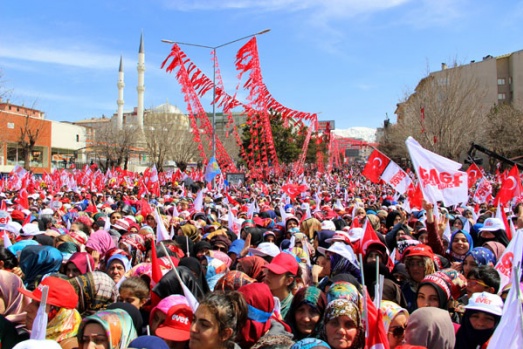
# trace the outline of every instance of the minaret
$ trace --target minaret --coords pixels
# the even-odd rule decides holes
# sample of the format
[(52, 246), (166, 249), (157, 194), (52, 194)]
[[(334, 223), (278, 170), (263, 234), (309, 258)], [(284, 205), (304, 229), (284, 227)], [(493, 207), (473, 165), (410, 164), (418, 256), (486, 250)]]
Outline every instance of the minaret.
[(138, 81), (137, 90), (138, 94), (137, 107), (137, 123), (140, 128), (143, 129), (144, 100), (144, 93), (145, 89), (144, 82), (145, 62), (144, 53), (143, 36), (143, 32), (141, 35), (140, 42), (137, 67), (138, 75)]
[(118, 98), (117, 103), (118, 107), (117, 114), (117, 130), (122, 130), (123, 128), (123, 117), (124, 95), (124, 89), (125, 85), (124, 80), (123, 59), (121, 55), (120, 60), (118, 79), (117, 88), (118, 86)]

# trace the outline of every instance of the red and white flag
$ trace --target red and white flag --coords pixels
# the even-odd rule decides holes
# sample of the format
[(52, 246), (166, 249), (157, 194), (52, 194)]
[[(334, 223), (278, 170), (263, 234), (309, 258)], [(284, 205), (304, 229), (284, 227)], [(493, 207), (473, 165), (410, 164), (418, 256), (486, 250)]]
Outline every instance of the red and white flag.
[(492, 186), (490, 182), (487, 178), (483, 177), (478, 184), (475, 192), (473, 198), (474, 202), (480, 203), (484, 203), (490, 201), (492, 198)]
[(391, 160), (381, 175), (381, 179), (394, 188), (397, 192), (401, 193), (405, 193), (408, 189), (412, 181), (405, 171), (399, 167), (400, 166)]
[(495, 268), (498, 272), (501, 278), (500, 283), (498, 294), (501, 294), (503, 289), (506, 285), (512, 281), (512, 277), (513, 267), (520, 265), (522, 260), (523, 242), (523, 230), (518, 230), (516, 234), (510, 242), (504, 252), (500, 258), (497, 262)]
[(368, 159), (366, 164), (361, 174), (374, 183), (379, 183), (381, 176), (390, 162), (391, 160), (386, 156), (382, 153), (376, 149), (371, 153)]
[(517, 166), (513, 166), (506, 177), (502, 182), (501, 187), (495, 199), (494, 203), (495, 205), (500, 204), (504, 206), (507, 203), (515, 197), (518, 197), (522, 192), (522, 187), (518, 169)]
[(425, 149), (412, 137), (407, 137), (406, 144), (418, 178), (424, 198), (428, 201), (434, 204), (442, 200), (446, 207), (469, 201), (468, 200), (468, 177), (466, 172), (459, 171), (461, 164)]
[(471, 188), (477, 181), (483, 177), (482, 171), (481, 170), (476, 163), (472, 163), (467, 170), (468, 180), (468, 187)]

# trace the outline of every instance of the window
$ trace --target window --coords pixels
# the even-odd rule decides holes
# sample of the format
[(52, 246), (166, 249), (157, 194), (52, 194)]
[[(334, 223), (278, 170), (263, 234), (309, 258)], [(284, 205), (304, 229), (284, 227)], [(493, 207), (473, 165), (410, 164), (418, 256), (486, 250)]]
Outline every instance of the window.
[(78, 134), (76, 134), (76, 142), (77, 142), (81, 141), (79, 140), (80, 138)]
[(506, 98), (505, 94), (503, 93), (499, 93), (498, 96), (498, 100), (505, 100)]
[(7, 128), (10, 129), (14, 129), (15, 126), (14, 123), (12, 123), (8, 122), (7, 124)]
[(498, 85), (505, 85), (505, 79), (503, 78), (498, 78)]

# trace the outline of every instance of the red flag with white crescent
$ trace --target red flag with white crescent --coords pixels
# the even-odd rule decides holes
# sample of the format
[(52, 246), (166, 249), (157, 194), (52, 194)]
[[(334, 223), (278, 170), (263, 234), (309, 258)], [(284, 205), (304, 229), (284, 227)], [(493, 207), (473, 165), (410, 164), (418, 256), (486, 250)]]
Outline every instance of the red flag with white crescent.
[(368, 159), (366, 165), (361, 174), (374, 183), (379, 183), (380, 178), (390, 161), (390, 159), (382, 153), (376, 149), (371, 153)]

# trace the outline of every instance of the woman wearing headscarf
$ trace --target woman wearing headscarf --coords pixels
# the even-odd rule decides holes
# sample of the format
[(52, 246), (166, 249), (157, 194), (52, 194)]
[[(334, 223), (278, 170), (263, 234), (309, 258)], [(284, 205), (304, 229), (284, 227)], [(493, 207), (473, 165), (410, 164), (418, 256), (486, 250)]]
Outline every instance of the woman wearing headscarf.
[(95, 270), (95, 265), (93, 257), (89, 253), (85, 252), (74, 252), (71, 256), (67, 262), (64, 267), (64, 273), (68, 278), (72, 278)]
[(99, 266), (103, 261), (102, 257), (111, 249), (115, 247), (115, 243), (112, 237), (107, 231), (103, 230), (98, 230), (90, 235), (86, 244), (86, 251), (91, 254), (95, 262), (96, 268), (97, 270)]
[(314, 338), (306, 338), (296, 342), (290, 349), (319, 349), (323, 348), (330, 349), (330, 346), (324, 341), (320, 339)]
[(217, 282), (214, 289), (216, 291), (233, 291), (237, 290), (241, 287), (258, 281), (250, 277), (246, 274), (240, 271), (233, 270), (224, 274)]
[(80, 347), (84, 348), (95, 337), (104, 347), (110, 349), (122, 349), (127, 348), (130, 342), (137, 337), (136, 331), (133, 324), (132, 319), (127, 312), (121, 309), (114, 309), (112, 310), (103, 310), (85, 318), (82, 322), (77, 336)]
[(206, 272), (202, 265), (198, 259), (194, 257), (185, 257), (180, 259), (179, 266), (187, 267), (193, 274), (196, 278), (200, 287), (205, 295), (210, 292), (209, 286), (206, 279), (205, 274)]
[(194, 247), (194, 243), (189, 237), (185, 236), (175, 236), (174, 239), (178, 244), (186, 256), (190, 257), (194, 257), (194, 250), (193, 252)]
[(266, 260), (258, 256), (247, 256), (238, 260), (237, 265), (237, 270), (241, 271), (260, 282), (262, 282), (264, 275), (264, 268), (268, 263)]
[(496, 257), (492, 251), (484, 247), (477, 247), (470, 250), (465, 256), (463, 263), (463, 275), (467, 278), (468, 273), (472, 268), (477, 267), (482, 265), (486, 265), (495, 266), (496, 262)]
[(405, 340), (407, 344), (414, 345), (423, 346), (429, 349), (454, 349), (456, 339), (454, 327), (448, 312), (446, 310), (430, 307), (423, 307), (411, 313), (405, 333)]
[(391, 230), (386, 234), (385, 239), (387, 247), (390, 251), (394, 250), (398, 246), (398, 241), (405, 240), (412, 237), (410, 232), (410, 228), (406, 225), (400, 223), (393, 226)]
[(336, 299), (328, 303), (323, 319), (323, 326), (320, 333), (320, 338), (328, 343), (332, 349), (363, 349), (365, 346), (365, 330), (362, 322), (360, 309), (356, 304), (346, 299)]
[(325, 294), (318, 288), (313, 286), (299, 289), (294, 296), (290, 309), (285, 319), (286, 323), (290, 325), (295, 340), (299, 340), (308, 337), (314, 337), (318, 335), (320, 326), (320, 321), (323, 316), (327, 302)]
[(211, 291), (213, 291), (215, 286), (217, 282), (228, 270), (227, 265), (222, 261), (216, 258), (210, 256), (206, 256), (206, 265), (204, 261), (204, 266), (206, 269), (206, 277), (207, 283)]
[(63, 257), (60, 251), (54, 247), (34, 245), (35, 246), (28, 246), (22, 250), (20, 257), (20, 267), (24, 275), (24, 284), (26, 288), (31, 291), (35, 289), (45, 275), (58, 272), (61, 266)]
[(83, 274), (67, 281), (74, 287), (75, 291), (79, 297), (77, 309), (82, 316), (90, 315), (97, 311), (104, 309), (110, 304), (116, 301), (118, 294), (115, 282), (105, 273), (98, 271)]
[(488, 342), (490, 338), (499, 324), (503, 310), (503, 300), (497, 295), (486, 292), (474, 293), (469, 301), (469, 305), (465, 306), (465, 311), (461, 325), (456, 334), (456, 342), (455, 349), (468, 349), (487, 348)]
[(108, 258), (107, 263), (106, 272), (113, 280), (117, 284), (117, 288), (126, 278), (125, 274), (131, 269), (131, 263), (127, 256), (122, 254), (117, 253)]
[(403, 259), (409, 278), (403, 285), (401, 288), (407, 302), (407, 309), (411, 312), (417, 308), (417, 292), (419, 283), (425, 278), (425, 276), (435, 272), (435, 265), (433, 259), (434, 255), (430, 247), (422, 244), (411, 246), (406, 249), (403, 254)]
[[(76, 335), (81, 322), (81, 317), (79, 313), (75, 308), (78, 302), (78, 297), (74, 290), (73, 286), (67, 281), (50, 275), (41, 281), (40, 286), (48, 286), (47, 306), (46, 309), (48, 320), (46, 330), (46, 339), (50, 339), (59, 342), (72, 338)], [(25, 309), (27, 313), (26, 320), (26, 327), (30, 332), (36, 324), (34, 323), (40, 303), (42, 299), (42, 288), (38, 287), (32, 292), (21, 287), (18, 291), (33, 300)]]
[(380, 309), (381, 313), (385, 331), (386, 331), (390, 349), (394, 349), (404, 341), (406, 325), (408, 321), (409, 315), (408, 311), (397, 304), (390, 301), (384, 300), (381, 302)]
[(26, 314), (24, 310), (31, 300), (18, 291), (19, 288), (23, 288), (23, 283), (21, 279), (13, 273), (2, 270), (0, 270), (0, 314), (4, 316), (7, 320), (16, 325), (23, 324), (25, 323), (25, 318)]
[(314, 218), (310, 218), (302, 221), (300, 225), (300, 231), (306, 235), (309, 239), (313, 239), (316, 233), (320, 231), (321, 229), (321, 223), (318, 219)]
[(505, 251), (505, 246), (502, 244), (498, 242), (494, 241), (488, 241), (483, 244), (482, 247), (484, 247), (492, 251), (493, 252), (497, 262)]
[(253, 283), (242, 287), (238, 290), (243, 296), (248, 306), (248, 312), (246, 324), (241, 330), (239, 344), (242, 349), (250, 349), (258, 340), (264, 336), (279, 335), (285, 335), (292, 337), (289, 326), (282, 321), (275, 312), (275, 306), (274, 299), (268, 286), (264, 283)]
[(189, 237), (193, 242), (193, 243), (197, 243), (200, 241), (201, 237), (197, 227), (195, 225), (191, 224), (185, 224), (181, 226), (180, 227), (177, 235)]
[(145, 242), (143, 238), (140, 234), (136, 233), (129, 233), (122, 235), (119, 241), (119, 247), (126, 251), (131, 257), (131, 261), (132, 267), (144, 261), (145, 259), (145, 254), (146, 250), (145, 246)]

